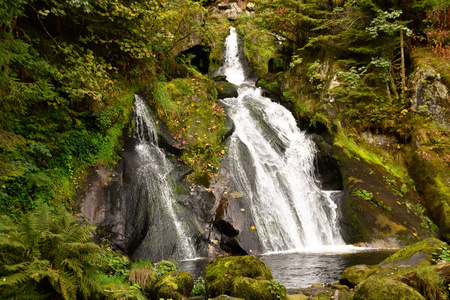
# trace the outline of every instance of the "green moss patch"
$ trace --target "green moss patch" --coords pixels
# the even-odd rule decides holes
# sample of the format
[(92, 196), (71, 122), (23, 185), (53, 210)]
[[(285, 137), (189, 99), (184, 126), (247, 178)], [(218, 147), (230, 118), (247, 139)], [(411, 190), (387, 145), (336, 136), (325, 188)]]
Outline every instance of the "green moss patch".
[(184, 151), (180, 159), (194, 170), (188, 179), (193, 180), (209, 181), (218, 168), (226, 149), (222, 144), (223, 139), (225, 132), (225, 116), (224, 109), (216, 102), (217, 92), (212, 80), (197, 73), (194, 74), (198, 77), (186, 78), (180, 78), (167, 82), (159, 82), (155, 89), (152, 103), (159, 118), (166, 123), (172, 135), (174, 142), (173, 146)]
[(357, 289), (352, 299), (357, 300), (371, 300), (388, 299), (411, 300), (424, 300), (425, 298), (418, 292), (411, 287), (406, 284), (399, 281), (394, 280), (388, 277), (376, 276), (371, 276), (360, 284)]
[(382, 265), (391, 264), (404, 264), (431, 265), (432, 253), (437, 251), (441, 247), (447, 244), (435, 238), (430, 238), (406, 247), (400, 250), (382, 262)]
[[(239, 256), (237, 257), (230, 257), (215, 259), (208, 264), (205, 277), (206, 285), (206, 292), (209, 297), (214, 297), (223, 294), (246, 299), (277, 299), (276, 295), (270, 292), (269, 286), (272, 286), (272, 275), (270, 270), (267, 266), (265, 262), (254, 256)], [(263, 297), (261, 298), (247, 298), (252, 294)], [(285, 288), (280, 285), (277, 285), (281, 289)]]

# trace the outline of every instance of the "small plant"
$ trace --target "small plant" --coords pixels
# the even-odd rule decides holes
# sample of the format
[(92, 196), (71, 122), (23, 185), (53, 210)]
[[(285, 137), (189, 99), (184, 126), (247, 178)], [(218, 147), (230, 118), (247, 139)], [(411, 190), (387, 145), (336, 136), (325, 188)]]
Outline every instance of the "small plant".
[(271, 280), (268, 286), (269, 289), (272, 295), (274, 295), (279, 299), (286, 299), (286, 289), (282, 283), (277, 281)]
[(408, 191), (407, 187), (405, 183), (404, 182), (401, 186), (400, 191), (403, 196), (406, 195), (406, 194)]
[(443, 246), (439, 248), (438, 247), (437, 251), (433, 252), (431, 261), (434, 263), (436, 263), (441, 260), (444, 261), (450, 261), (450, 250), (447, 246)]
[(370, 201), (373, 199), (373, 194), (363, 189), (359, 188), (355, 188), (352, 192), (354, 194), (359, 197), (363, 199), (363, 200)]
[(202, 276), (200, 276), (196, 281), (196, 282), (193, 289), (192, 288), (191, 296), (202, 296), (206, 294), (205, 280), (204, 280)]
[(178, 263), (164, 260), (162, 260), (154, 266), (157, 273), (160, 277), (167, 273), (178, 270), (177, 269)]

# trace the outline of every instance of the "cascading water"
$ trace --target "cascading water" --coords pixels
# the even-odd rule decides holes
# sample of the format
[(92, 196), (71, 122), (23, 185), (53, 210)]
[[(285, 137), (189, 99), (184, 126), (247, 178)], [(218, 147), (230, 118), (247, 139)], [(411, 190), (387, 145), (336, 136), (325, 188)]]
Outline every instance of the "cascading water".
[(235, 28), (231, 28), (230, 33), (226, 40), (224, 65), (222, 70), (228, 81), (239, 86), (237, 98), (228, 98), (223, 100), (227, 113), (234, 122), (235, 131), (230, 138), (229, 147), (230, 174), (238, 190), (248, 202), (259, 238), (265, 252), (271, 252), (345, 244), (339, 233), (337, 207), (332, 198), (332, 194), (321, 190), (314, 174), (315, 145), (305, 133), (299, 130), (292, 114), (282, 106), (263, 96), (258, 88), (246, 77), (242, 63), (239, 58), (238, 39)]
[[(153, 224), (147, 235), (151, 235), (149, 239), (154, 252), (161, 252), (160, 257), (166, 257), (170, 254), (177, 259), (187, 259), (196, 257), (196, 253), (192, 243), (192, 239), (183, 225), (183, 219), (182, 215), (179, 211), (183, 209), (175, 202), (174, 188), (169, 176), (174, 167), (168, 159), (163, 151), (157, 144), (157, 138), (155, 125), (143, 100), (139, 95), (135, 95), (135, 139), (137, 143), (136, 148), (139, 158), (139, 164), (136, 174), (137, 181), (134, 185), (145, 194), (142, 198), (146, 201), (150, 201), (153, 212), (151, 219)], [(146, 247), (145, 243), (139, 247)], [(172, 248), (169, 254), (168, 248)], [(146, 250), (140, 250), (142, 253)]]

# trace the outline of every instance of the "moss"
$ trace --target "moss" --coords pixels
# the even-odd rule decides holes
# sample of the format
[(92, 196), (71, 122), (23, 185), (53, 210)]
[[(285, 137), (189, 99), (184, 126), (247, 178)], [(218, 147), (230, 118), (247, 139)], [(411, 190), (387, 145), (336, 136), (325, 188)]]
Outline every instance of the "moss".
[(207, 295), (210, 297), (214, 297), (223, 294), (230, 294), (233, 289), (233, 281), (238, 277), (246, 277), (258, 280), (272, 280), (272, 275), (270, 270), (267, 266), (265, 262), (254, 256), (240, 256), (236, 257), (229, 257), (216, 259), (210, 262), (206, 268), (205, 278)]
[(432, 253), (442, 246), (447, 244), (435, 238), (429, 238), (404, 248), (395, 253), (382, 262), (382, 265), (391, 264), (408, 264), (427, 265), (431, 264)]
[(364, 280), (376, 272), (380, 270), (380, 267), (376, 265), (375, 266), (361, 265), (356, 265), (346, 268), (343, 272), (339, 281), (340, 283), (349, 287), (352, 288), (356, 286), (362, 282)]
[(156, 284), (152, 293), (158, 299), (162, 298), (165, 299), (171, 299), (175, 300), (184, 299), (184, 297), (188, 297), (193, 289), (194, 283), (192, 276), (189, 273), (181, 271), (177, 271), (164, 274)]
[[(272, 300), (281, 299), (286, 299), (284, 298), (277, 298), (277, 294), (272, 294), (270, 288), (271, 281), (267, 280), (257, 280), (252, 278), (244, 277), (235, 277), (232, 283), (232, 289), (230, 295), (248, 300), (265, 300), (274, 299)], [(285, 287), (283, 287), (284, 291), (284, 295), (286, 294)]]
[(206, 185), (218, 168), (226, 149), (222, 143), (225, 132), (225, 115), (224, 110), (217, 102), (217, 96), (216, 89), (212, 80), (196, 72), (192, 72), (195, 77), (189, 78), (180, 78), (167, 82), (162, 82), (158, 83), (151, 101), (157, 115), (167, 126), (172, 135), (174, 141), (172, 146), (183, 151), (181, 158), (187, 165), (193, 169), (193, 174), (188, 178), (193, 181), (206, 178)]
[(353, 300), (372, 300), (387, 299), (410, 300), (423, 300), (426, 299), (415, 290), (404, 283), (392, 279), (388, 277), (375, 276), (371, 276), (360, 284), (357, 289), (353, 297)]
[(448, 299), (448, 290), (446, 286), (444, 278), (439, 275), (439, 271), (441, 268), (441, 266), (432, 266), (430, 267), (422, 267), (416, 268), (410, 271), (400, 275), (396, 277), (396, 279), (405, 283), (412, 287), (423, 295), (427, 299)]
[(275, 56), (275, 37), (263, 31), (249, 25), (245, 24), (240, 24), (237, 29), (238, 33), (243, 36), (244, 46), (244, 52), (258, 78), (264, 78), (268, 72), (268, 65), (269, 59)]

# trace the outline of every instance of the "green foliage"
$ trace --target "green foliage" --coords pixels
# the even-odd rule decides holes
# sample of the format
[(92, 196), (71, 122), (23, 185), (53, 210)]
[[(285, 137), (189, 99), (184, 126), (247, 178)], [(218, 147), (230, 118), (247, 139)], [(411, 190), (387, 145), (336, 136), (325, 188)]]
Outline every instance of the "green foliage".
[(363, 199), (363, 200), (370, 201), (373, 199), (373, 194), (363, 189), (357, 188), (353, 190), (352, 193), (359, 197)]
[(286, 290), (281, 282), (277, 281), (271, 280), (269, 286), (268, 284), (268, 289), (269, 289), (271, 294), (277, 297), (277, 299), (286, 299)]
[(375, 205), (387, 211), (392, 211), (392, 208), (381, 201), (375, 198), (372, 193), (360, 188), (356, 188), (352, 190), (352, 194), (356, 195), (357, 196), (366, 201), (370, 201), (371, 202)]
[(165, 260), (161, 260), (160, 262), (155, 265), (155, 269), (157, 273), (160, 277), (167, 273), (178, 270), (177, 269), (178, 263), (176, 262), (169, 261)]
[(201, 275), (196, 281), (194, 287), (191, 292), (191, 296), (195, 297), (196, 296), (205, 296), (206, 294), (205, 280), (204, 279)]
[(366, 28), (366, 31), (370, 34), (372, 38), (376, 38), (379, 34), (381, 32), (391, 35), (395, 34), (397, 32), (401, 31), (405, 31), (406, 35), (409, 36), (413, 33), (411, 30), (405, 26), (394, 20), (400, 17), (403, 11), (399, 10), (392, 10), (391, 12), (383, 11), (377, 8), (377, 16), (373, 19), (372, 19), (370, 24), (371, 26)]
[(128, 257), (119, 254), (112, 251), (111, 247), (102, 244), (102, 251), (100, 255), (103, 263), (98, 266), (102, 272), (110, 276), (116, 276), (114, 277), (124, 278), (129, 275), (130, 271), (129, 267), (130, 267), (131, 263)]
[(440, 260), (446, 261), (450, 261), (450, 250), (447, 246), (443, 246), (439, 248), (438, 247), (437, 251), (433, 252), (432, 255), (433, 256), (431, 261), (434, 263), (436, 263)]
[(15, 218), (2, 215), (0, 225), (0, 279), (0, 297), (5, 298), (22, 298), (26, 297), (47, 298), (60, 297), (64, 299), (72, 299), (81, 298), (88, 299), (95, 296), (98, 291), (98, 286), (95, 280), (96, 266), (101, 260), (98, 251), (99, 247), (90, 241), (94, 227), (80, 224), (78, 220), (63, 209), (58, 209), (53, 213), (48, 206), (42, 206), (36, 210)]

